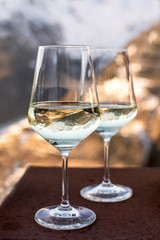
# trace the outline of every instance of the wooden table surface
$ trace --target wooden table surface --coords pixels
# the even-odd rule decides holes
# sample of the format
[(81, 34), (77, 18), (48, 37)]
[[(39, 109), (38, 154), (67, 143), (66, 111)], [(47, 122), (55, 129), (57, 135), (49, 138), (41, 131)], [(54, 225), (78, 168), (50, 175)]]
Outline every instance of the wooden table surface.
[(88, 207), (96, 213), (97, 219), (92, 225), (78, 230), (62, 231), (57, 231), (41, 227), (34, 220), (34, 214), (39, 208), (51, 205), (59, 204), (61, 199), (61, 169), (52, 167), (45, 168), (43, 167), (29, 167), (25, 174), (17, 184), (12, 192), (3, 203), (0, 208), (0, 240), (62, 240), (70, 240), (72, 239), (79, 240), (160, 240), (160, 168), (133, 168), (111, 169), (111, 177), (113, 183), (125, 184), (133, 189), (134, 193), (133, 197), (125, 201), (117, 203), (98, 203), (89, 201), (82, 198), (79, 193), (81, 188), (90, 184), (96, 183), (100, 183), (103, 173), (103, 169), (100, 168), (94, 169), (89, 168), (85, 169), (73, 168), (69, 169), (69, 193), (71, 205), (76, 205)]

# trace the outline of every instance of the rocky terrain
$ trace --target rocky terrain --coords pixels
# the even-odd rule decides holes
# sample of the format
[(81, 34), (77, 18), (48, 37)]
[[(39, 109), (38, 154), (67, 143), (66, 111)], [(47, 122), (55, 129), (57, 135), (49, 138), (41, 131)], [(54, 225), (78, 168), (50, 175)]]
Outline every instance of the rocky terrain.
[(141, 34), (139, 37), (129, 44), (128, 48), (130, 55), (132, 66), (133, 75), (135, 83), (135, 91), (137, 96), (138, 108), (138, 114), (136, 118), (136, 122), (141, 126), (140, 130), (144, 133), (140, 135), (141, 138), (143, 134), (147, 135), (144, 140), (150, 142), (150, 149), (147, 155), (146, 164), (152, 166), (160, 166), (160, 123), (159, 125), (160, 117), (160, 64), (160, 53), (159, 55), (160, 47), (160, 25), (158, 24), (152, 28), (148, 31)]
[[(40, 45), (57, 44), (62, 38), (61, 28), (58, 25), (50, 26), (46, 23), (41, 24), (40, 29), (38, 29), (31, 23), (30, 30), (32, 33), (32, 39), (35, 35), (34, 47), (32, 44), (27, 44), (27, 39), (21, 42), (19, 38), (19, 31), (18, 34), (15, 30), (16, 26), (13, 25), (12, 22), (7, 22), (4, 27), (0, 22), (0, 31), (3, 32), (3, 28), (10, 33), (10, 35), (1, 39), (0, 40), (0, 110), (1, 108), (0, 124), (15, 120), (27, 114), (27, 111), (30, 97), (33, 78), (35, 63), (38, 47)], [(24, 16), (19, 15), (17, 21), (24, 23)], [(45, 37), (49, 35), (49, 38)]]

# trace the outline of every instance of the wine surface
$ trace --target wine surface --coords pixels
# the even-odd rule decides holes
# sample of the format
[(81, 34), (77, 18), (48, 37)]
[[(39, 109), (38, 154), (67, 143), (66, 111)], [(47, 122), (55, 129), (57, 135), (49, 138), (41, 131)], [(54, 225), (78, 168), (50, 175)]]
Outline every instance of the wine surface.
[(101, 119), (98, 129), (97, 127), (97, 132), (104, 138), (110, 138), (114, 135), (124, 126), (134, 118), (137, 112), (137, 108), (136, 105), (133, 105), (125, 103), (100, 103), (101, 115)]
[(58, 149), (70, 148), (71, 150), (75, 146), (82, 140), (92, 133), (98, 126), (100, 121), (100, 112), (98, 106), (93, 106), (89, 103), (59, 102), (42, 102), (40, 103), (36, 103), (32, 104), (29, 108), (28, 117), (29, 122), (32, 128), (47, 141)]

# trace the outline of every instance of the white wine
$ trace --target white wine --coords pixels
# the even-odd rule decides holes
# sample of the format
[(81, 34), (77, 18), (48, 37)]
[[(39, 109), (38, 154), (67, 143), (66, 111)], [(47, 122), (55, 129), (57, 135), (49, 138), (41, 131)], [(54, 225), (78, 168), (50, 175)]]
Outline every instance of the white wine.
[(46, 140), (55, 147), (60, 150), (63, 149), (71, 149), (77, 145), (81, 141), (93, 132), (98, 127), (100, 120), (100, 113), (98, 105), (93, 106), (89, 103), (59, 102), (41, 102), (39, 103), (34, 103), (29, 107), (28, 118), (30, 124), (33, 129)]
[(109, 139), (114, 135), (124, 126), (130, 121), (134, 118), (137, 112), (137, 108), (136, 105), (132, 105), (127, 103), (102, 103), (100, 104), (101, 114), (101, 120), (99, 125), (96, 131), (104, 138)]

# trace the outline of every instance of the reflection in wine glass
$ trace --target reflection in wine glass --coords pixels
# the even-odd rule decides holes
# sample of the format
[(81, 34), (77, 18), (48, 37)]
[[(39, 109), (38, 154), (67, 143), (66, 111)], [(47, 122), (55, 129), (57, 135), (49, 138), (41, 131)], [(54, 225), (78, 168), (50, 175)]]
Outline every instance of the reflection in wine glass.
[(93, 201), (102, 202), (116, 202), (120, 201), (125, 200), (131, 197), (133, 192), (131, 188), (125, 186), (112, 184), (110, 179), (109, 158), (109, 146), (111, 137), (116, 134), (119, 130), (134, 118), (137, 112), (136, 101), (134, 93), (133, 85), (129, 62), (128, 54), (126, 49), (95, 49), (93, 48), (91, 52), (92, 54), (98, 92), (100, 108), (101, 110), (101, 121), (97, 131), (104, 140), (104, 175), (102, 183), (98, 185), (88, 186), (81, 190), (81, 195), (85, 198)]
[(91, 57), (89, 47), (83, 46), (41, 46), (38, 51), (37, 64), (36, 66), (28, 115), (29, 122), (32, 128), (49, 143), (59, 150), (62, 156), (62, 200), (60, 205), (46, 207), (41, 209), (36, 213), (35, 218), (36, 222), (45, 227), (53, 229), (64, 230), (75, 229), (84, 227), (95, 221), (96, 217), (95, 213), (87, 208), (76, 206), (71, 206), (69, 202), (68, 193), (68, 175), (67, 171), (68, 157), (70, 151), (85, 138), (89, 135), (98, 127), (100, 120), (100, 115), (97, 97), (96, 86), (93, 76)]

